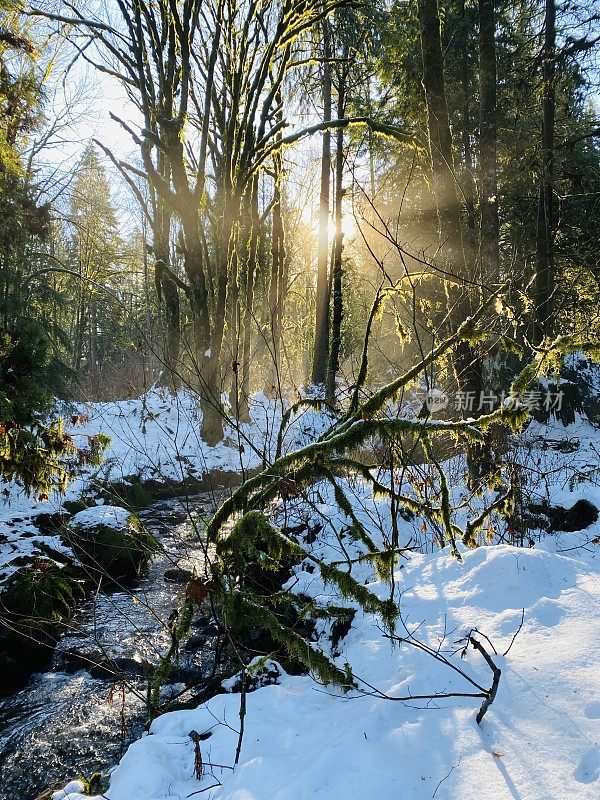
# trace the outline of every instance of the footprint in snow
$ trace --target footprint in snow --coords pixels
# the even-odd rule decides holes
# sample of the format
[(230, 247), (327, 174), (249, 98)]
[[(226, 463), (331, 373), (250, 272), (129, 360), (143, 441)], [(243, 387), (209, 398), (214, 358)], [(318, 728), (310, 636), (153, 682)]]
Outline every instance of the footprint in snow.
[(531, 610), (529, 616), (530, 621), (535, 621), (539, 626), (548, 628), (556, 626), (561, 620), (564, 614), (563, 610), (558, 603), (548, 599), (543, 599), (536, 603)]
[(584, 712), (586, 717), (590, 719), (600, 719), (600, 701), (596, 701), (587, 705)]
[(574, 774), (575, 779), (581, 783), (588, 784), (592, 783), (600, 778), (600, 747), (596, 746), (586, 752)]

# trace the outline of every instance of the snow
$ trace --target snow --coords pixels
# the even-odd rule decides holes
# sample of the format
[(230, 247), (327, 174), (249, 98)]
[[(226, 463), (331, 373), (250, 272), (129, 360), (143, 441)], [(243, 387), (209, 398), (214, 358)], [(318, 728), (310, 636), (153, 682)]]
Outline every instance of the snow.
[(90, 527), (102, 526), (120, 530), (128, 527), (131, 513), (125, 509), (120, 507), (108, 505), (97, 505), (86, 509), (74, 515), (70, 521), (71, 525), (85, 528)]
[[(232, 424), (226, 427), (224, 441), (211, 448), (200, 437), (202, 417), (195, 394), (187, 389), (174, 394), (163, 388), (154, 388), (138, 398), (113, 402), (77, 404), (59, 410), (65, 421), (65, 431), (72, 436), (78, 447), (86, 447), (90, 437), (104, 432), (112, 438), (100, 467), (84, 466), (70, 484), (64, 497), (56, 493), (43, 500), (27, 496), (16, 483), (2, 484), (3, 495), (0, 504), (0, 584), (17, 569), (15, 559), (40, 553), (49, 546), (60, 553), (69, 554), (58, 536), (48, 536), (39, 531), (35, 520), (37, 515), (59, 513), (64, 510), (64, 502), (86, 498), (93, 503), (99, 485), (114, 481), (157, 481), (164, 484), (183, 482), (190, 478), (200, 478), (214, 471), (238, 471), (261, 466), (264, 456), (273, 455), (282, 414), (282, 404), (258, 392), (250, 400), (252, 423), (239, 425), (239, 436)], [(327, 416), (308, 408), (298, 413), (289, 425), (284, 441), (284, 450), (304, 444), (328, 426)]]
[[(431, 532), (418, 517), (400, 523), (401, 545), (410, 541), (420, 549), (406, 554), (394, 575), (394, 598), (401, 608), (400, 636), (415, 636), (466, 673), (462, 675), (407, 642), (392, 642), (377, 617), (358, 609), (348, 635), (337, 645), (336, 664), (351, 664), (358, 688), (346, 692), (319, 684), (311, 676), (291, 676), (269, 661), (266, 666), (280, 677), (248, 694), (240, 762), (233, 767), (238, 738), (240, 698), (232, 678), (221, 693), (197, 709), (164, 714), (153, 722), (149, 732), (128, 748), (102, 796), (111, 800), (173, 800), (195, 796), (219, 800), (371, 800), (457, 800), (464, 797), (505, 800), (596, 800), (600, 794), (600, 681), (597, 657), (600, 634), (600, 520), (581, 532), (544, 535), (533, 530), (530, 548), (496, 544), (468, 550), (459, 545), (461, 560), (431, 548)], [(237, 430), (229, 427), (225, 441), (211, 449), (200, 440), (200, 415), (193, 395), (155, 389), (137, 400), (89, 405), (78, 410), (90, 420), (72, 432), (84, 437), (103, 431), (113, 437), (105, 462), (98, 470), (87, 468), (69, 489), (68, 498), (93, 494), (95, 482), (130, 477), (179, 480), (211, 470), (257, 466), (274, 451), (282, 405), (259, 394), (252, 401), (253, 422)], [(529, 470), (527, 490), (532, 498), (570, 507), (582, 498), (600, 507), (600, 432), (579, 416), (572, 426), (529, 424), (513, 457)], [(300, 498), (274, 510), (273, 519), (293, 524), (309, 511), (311, 522), (324, 525), (310, 549), (327, 562), (360, 555), (362, 545), (343, 533), (350, 525), (334, 504), (331, 486), (319, 484), (304, 507)], [(2, 512), (0, 569), (7, 574), (15, 555), (35, 550), (35, 513), (61, 508), (58, 497), (43, 506), (13, 491)], [(349, 479), (342, 484), (358, 517), (376, 542), (390, 529), (389, 502), (372, 498), (363, 481)], [(472, 630), (502, 671), (497, 697), (479, 726), (474, 719), (482, 697), (441, 697), (414, 701), (415, 695), (477, 692), (466, 676), (487, 689), (491, 686), (492, 672), (480, 654), (463, 643)], [(342, 602), (306, 561), (296, 567), (288, 587), (321, 603)], [(327, 416), (307, 409), (294, 420), (284, 441), (287, 449), (306, 443), (327, 426)], [(457, 481), (450, 481), (457, 522), (463, 524), (482, 504)], [(369, 563), (356, 563), (352, 574), (383, 600), (390, 597), (390, 583), (376, 579)], [(52, 795), (55, 800), (84, 800), (81, 783), (74, 781)], [(211, 736), (200, 742), (205, 773), (196, 778), (194, 732)], [(319, 646), (328, 649), (329, 623), (318, 622)], [(93, 521), (113, 507), (98, 506), (81, 513)], [(495, 521), (496, 541), (507, 535), (505, 522)], [(445, 464), (451, 476), (460, 467), (456, 460)]]
[(83, 792), (85, 788), (83, 782), (79, 780), (73, 780), (59, 791), (54, 793), (53, 797), (55, 797), (59, 800), (66, 800)]
[[(600, 673), (596, 660), (600, 635), (600, 569), (600, 521), (583, 531), (540, 536), (531, 549), (499, 544), (461, 551), (460, 562), (446, 551), (411, 552), (396, 571), (394, 596), (401, 608), (400, 636), (409, 632), (442, 654), (484, 688), (492, 686), (491, 670), (471, 646), (460, 658), (464, 638), (473, 629), (502, 672), (497, 697), (479, 726), (474, 719), (482, 698), (387, 699), (475, 691), (465, 678), (414, 647), (389, 641), (378, 618), (358, 610), (335, 662), (351, 664), (360, 689), (347, 692), (318, 684), (309, 676), (289, 676), (282, 671), (276, 685), (264, 686), (249, 694), (240, 762), (233, 768), (238, 736), (240, 695), (231, 692), (236, 680), (226, 681), (227, 694), (217, 696), (197, 709), (166, 714), (153, 722), (150, 732), (132, 745), (114, 771), (104, 797), (113, 800), (172, 800), (200, 795), (215, 800), (362, 800), (366, 797), (387, 800), (451, 800), (474, 796), (492, 800), (596, 800), (600, 790)], [(530, 427), (521, 443), (527, 457), (544, 459), (533, 492), (569, 506), (582, 496), (600, 505), (600, 493), (593, 479), (568, 481), (573, 465), (579, 475), (600, 439), (597, 429), (580, 419), (572, 427)], [(348, 522), (334, 506), (331, 488), (320, 483), (311, 497), (314, 518), (325, 525), (313, 547), (313, 554), (330, 561), (340, 558), (339, 536)], [(342, 483), (357, 514), (374, 539), (389, 528), (389, 503), (373, 499), (361, 480)], [(304, 562), (297, 567), (287, 586), (320, 602), (341, 601)], [(352, 573), (382, 599), (389, 597), (389, 583), (376, 580), (368, 564), (357, 564)], [(576, 438), (583, 444), (575, 455), (541, 446), (538, 436), (565, 441)], [(201, 745), (206, 774), (195, 779), (193, 732), (212, 734)], [(408, 541), (421, 528), (419, 518), (401, 524), (402, 541)], [(360, 543), (344, 538), (344, 547), (352, 558), (360, 552)], [(321, 647), (326, 647), (327, 624), (319, 623)], [(460, 501), (465, 487), (454, 487), (453, 500)], [(298, 499), (294, 510), (301, 518), (302, 506)], [(76, 792), (70, 800), (84, 800)]]
[[(232, 766), (237, 740), (239, 694), (220, 695), (196, 710), (168, 713), (153, 722), (150, 733), (132, 745), (114, 772), (106, 796), (112, 800), (173, 800), (200, 792), (214, 800), (304, 800), (319, 798), (413, 800), (450, 799), (475, 796), (493, 800), (596, 800), (600, 784), (600, 676), (597, 667), (597, 645), (600, 635), (598, 551), (576, 552), (576, 557), (499, 545), (466, 552), (462, 563), (445, 554), (413, 555), (396, 575), (404, 618), (411, 630), (419, 626), (419, 637), (447, 651), (474, 626), (492, 641), (500, 654), (509, 647), (525, 609), (525, 620), (507, 656), (492, 656), (502, 671), (498, 696), (479, 727), (474, 718), (481, 699), (398, 702), (352, 691), (347, 695), (318, 685), (309, 677), (282, 676), (279, 685), (265, 686), (247, 696), (247, 714), (240, 762), (234, 770), (208, 766), (200, 782), (194, 776), (194, 746), (188, 734), (211, 732), (211, 737), (201, 744), (205, 762)], [(358, 614), (338, 662), (350, 661), (357, 676), (392, 697), (440, 691), (470, 691), (467, 681), (418, 651), (402, 645), (392, 648), (371, 616)], [(485, 687), (491, 685), (491, 674), (482, 659), (471, 648), (465, 658), (454, 660)], [(369, 586), (383, 597), (388, 589), (383, 583)], [(76, 791), (70, 800), (83, 800)]]

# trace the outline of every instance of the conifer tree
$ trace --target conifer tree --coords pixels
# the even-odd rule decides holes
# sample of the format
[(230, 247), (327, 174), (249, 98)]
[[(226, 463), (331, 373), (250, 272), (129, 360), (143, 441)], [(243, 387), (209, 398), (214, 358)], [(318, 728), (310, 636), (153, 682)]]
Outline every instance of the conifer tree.
[(31, 244), (40, 242), (47, 236), (49, 228), (48, 207), (35, 204), (22, 158), (23, 143), (39, 119), (40, 87), (33, 69), (34, 47), (18, 26), (18, 17), (3, 0), (0, 4), (0, 195), (0, 272), (2, 276), (0, 340), (0, 482), (16, 481), (29, 493), (37, 493), (43, 500), (53, 488), (64, 489), (67, 473), (61, 459), (75, 451), (71, 438), (64, 433), (61, 420), (52, 421), (49, 417), (54, 397), (65, 393), (68, 372), (58, 357), (54, 344), (36, 316), (36, 304), (28, 278), (30, 273), (29, 254)]
[[(93, 375), (97, 370), (104, 352), (109, 345), (106, 336), (107, 317), (100, 312), (107, 307), (107, 296), (102, 287), (116, 287), (120, 280), (123, 244), (120, 240), (106, 172), (92, 143), (85, 148), (76, 174), (70, 201), (70, 224), (72, 231), (70, 244), (72, 267), (79, 277), (73, 287), (76, 300), (76, 315), (73, 321), (73, 367), (79, 373), (85, 358), (88, 372)], [(115, 314), (116, 308), (109, 304), (110, 314)]]

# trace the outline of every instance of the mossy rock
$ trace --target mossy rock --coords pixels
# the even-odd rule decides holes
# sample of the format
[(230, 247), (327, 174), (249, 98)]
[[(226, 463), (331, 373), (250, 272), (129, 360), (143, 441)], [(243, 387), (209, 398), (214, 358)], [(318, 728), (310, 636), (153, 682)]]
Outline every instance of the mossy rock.
[(127, 481), (117, 482), (112, 482), (100, 493), (107, 503), (119, 503), (136, 510), (145, 508), (151, 504), (154, 499), (153, 495), (139, 478), (133, 478)]
[(70, 617), (74, 609), (77, 598), (83, 596), (84, 590), (75, 570), (68, 567), (61, 567), (53, 561), (45, 559), (37, 559), (32, 563), (17, 570), (6, 582), (0, 594), (0, 614), (18, 626), (41, 626), (52, 625), (61, 620)]
[(599, 512), (595, 505), (584, 499), (580, 499), (571, 508), (565, 508), (561, 506), (551, 506), (547, 503), (533, 504), (528, 507), (535, 520), (543, 520), (537, 527), (553, 532), (559, 531), (564, 532), (573, 532), (585, 529), (593, 524), (598, 520)]
[(69, 567), (62, 567), (50, 560), (38, 558), (31, 563), (21, 567), (5, 582), (0, 593), (0, 672), (2, 676), (1, 695), (23, 685), (31, 673), (49, 667), (55, 644), (60, 634), (63, 622), (72, 615), (77, 600), (84, 596), (85, 589), (78, 572)]
[(33, 672), (46, 670), (50, 667), (55, 645), (58, 635), (58, 624), (31, 627), (21, 626), (21, 633), (17, 632), (17, 625), (0, 616), (0, 674), (2, 678), (0, 685), (0, 697), (7, 695), (24, 685)]
[(96, 506), (76, 514), (71, 520), (65, 534), (64, 538), (77, 554), (94, 579), (118, 585), (134, 582), (143, 574), (151, 557), (159, 548), (158, 542), (150, 532), (146, 530), (136, 515), (122, 508), (115, 506)]

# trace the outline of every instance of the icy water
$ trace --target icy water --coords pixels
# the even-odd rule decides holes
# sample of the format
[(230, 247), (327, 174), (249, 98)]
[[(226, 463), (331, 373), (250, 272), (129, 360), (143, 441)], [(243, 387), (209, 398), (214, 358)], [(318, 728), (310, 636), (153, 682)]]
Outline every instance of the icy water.
[[(50, 671), (33, 676), (22, 690), (0, 700), (0, 800), (34, 800), (45, 789), (79, 775), (89, 776), (96, 771), (105, 771), (117, 761), (127, 745), (143, 732), (146, 719), (147, 676), (168, 649), (170, 639), (167, 626), (169, 615), (179, 606), (185, 582), (165, 581), (166, 570), (178, 568), (204, 575), (205, 561), (202, 540), (203, 521), (214, 508), (214, 497), (207, 494), (191, 498), (163, 501), (152, 506), (140, 515), (146, 525), (159, 539), (164, 549), (153, 561), (147, 576), (133, 592), (99, 593), (78, 607), (69, 631), (58, 643)], [(204, 678), (212, 673), (214, 661), (209, 627), (206, 643), (197, 649), (182, 652), (173, 683), (164, 691), (176, 695), (191, 685), (200, 690)], [(196, 689), (190, 688), (180, 699), (190, 699)], [(206, 625), (201, 638), (196, 630), (196, 637), (202, 644), (206, 633)]]

